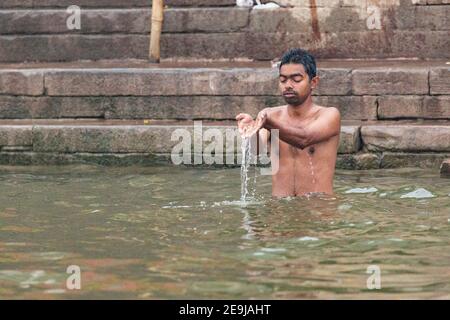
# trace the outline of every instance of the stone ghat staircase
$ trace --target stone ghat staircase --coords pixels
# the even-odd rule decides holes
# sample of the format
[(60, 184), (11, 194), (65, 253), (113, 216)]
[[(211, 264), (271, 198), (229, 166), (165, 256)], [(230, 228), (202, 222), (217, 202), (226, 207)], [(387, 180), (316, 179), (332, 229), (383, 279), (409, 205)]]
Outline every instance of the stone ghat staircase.
[[(173, 148), (178, 142), (170, 138), (175, 129), (183, 128), (192, 133), (194, 120), (203, 120), (203, 132), (213, 127), (220, 130), (235, 129), (234, 116), (240, 112), (247, 112), (255, 116), (261, 109), (282, 104), (277, 85), (277, 71), (268, 60), (276, 59), (286, 48), (304, 44), (319, 56), (320, 87), (315, 93), (316, 102), (322, 105), (339, 107), (343, 120), (338, 168), (353, 169), (391, 168), (407, 166), (438, 167), (444, 158), (450, 158), (450, 72), (448, 42), (448, 32), (438, 11), (449, 7), (444, 4), (408, 6), (416, 20), (421, 22), (414, 32), (398, 23), (395, 33), (414, 36), (412, 40), (392, 40), (387, 47), (383, 33), (352, 30), (361, 22), (336, 19), (349, 24), (341, 34), (357, 38), (348, 38), (348, 46), (338, 50), (327, 39), (327, 28), (333, 28), (332, 21), (320, 20), (322, 42), (280, 38), (288, 24), (299, 23), (299, 19), (287, 20), (286, 14), (297, 16), (304, 11), (295, 6), (269, 12), (235, 8), (233, 0), (169, 0), (162, 40), (164, 62), (160, 65), (152, 65), (144, 61), (148, 50), (149, 1), (77, 0), (84, 11), (81, 31), (69, 32), (65, 29), (66, 9), (72, 1), (55, 0), (35, 1), (3, 0), (0, 4), (0, 164), (61, 164), (78, 162), (121, 165), (154, 163), (156, 159), (168, 159)], [(330, 60), (325, 57), (348, 58), (357, 55), (361, 58), (386, 58), (404, 56), (426, 57), (434, 60)], [(430, 26), (425, 23), (424, 13), (428, 10), (436, 13)], [(330, 10), (317, 0), (319, 17), (330, 17), (319, 12)], [(398, 11), (397, 21), (407, 21), (404, 12)], [(315, 38), (313, 30), (305, 29), (305, 34)], [(305, 2), (286, 1), (286, 6)], [(355, 10), (341, 5), (339, 10)], [(373, 42), (377, 36), (384, 41)], [(440, 44), (432, 47), (433, 40)], [(367, 46), (372, 41), (375, 48)]]
[[(278, 0), (283, 7), (275, 10), (253, 10), (235, 7), (235, 0), (167, 0), (162, 41), (162, 57), (179, 60), (208, 59), (231, 59), (270, 60), (280, 57), (286, 48), (300, 46), (310, 50), (319, 58), (359, 59), (366, 58), (403, 58), (442, 59), (450, 57), (449, 23), (450, 7), (448, 0), (419, 1), (403, 0), (372, 0), (362, 1), (340, 0)], [(44, 61), (49, 62), (112, 59), (146, 59), (148, 55), (151, 8), (151, 0), (39, 0), (1, 0), (0, 5), (0, 62)], [(81, 8), (81, 29), (70, 30), (66, 23), (71, 14), (65, 10), (74, 3)], [(376, 4), (376, 12), (380, 15), (379, 24), (371, 24), (370, 3)]]
[[(194, 130), (196, 124), (188, 121), (153, 121), (148, 124), (142, 121), (120, 120), (93, 121), (87, 120), (18, 120), (12, 121), (0, 120), (0, 165), (36, 165), (85, 163), (107, 165), (150, 165), (160, 162), (171, 162), (171, 153), (181, 140), (171, 138), (175, 130), (182, 129), (189, 133), (192, 140), (197, 139)], [(444, 160), (450, 157), (449, 142), (450, 128), (447, 124), (431, 122), (415, 123), (410, 122), (394, 123), (362, 123), (343, 120), (338, 155), (337, 169), (371, 169), (409, 167), (438, 168)], [(240, 139), (234, 123), (225, 122), (217, 123), (202, 122), (203, 137), (198, 137), (205, 139), (205, 133), (213, 129), (220, 132), (222, 137), (228, 137), (228, 132), (232, 132), (236, 138), (229, 140), (223, 139), (223, 144), (218, 143), (223, 152), (217, 154), (222, 164), (230, 166), (239, 165)], [(203, 148), (211, 147), (211, 141), (203, 142)], [(196, 155), (192, 149), (191, 162)], [(199, 164), (207, 164), (205, 159)]]
[[(203, 130), (213, 127), (222, 130), (235, 129), (235, 123), (231, 121), (238, 112), (247, 112), (255, 116), (263, 108), (282, 104), (277, 87), (277, 71), (265, 63), (185, 65), (162, 64), (158, 67), (140, 62), (89, 63), (22, 65), (0, 65), (0, 128), (0, 164), (28, 164), (90, 162), (105, 164), (153, 163), (155, 154), (168, 159), (172, 149), (178, 142), (171, 139), (174, 129), (194, 130), (192, 120), (204, 120)], [(316, 103), (340, 108), (343, 120), (338, 168), (361, 169), (412, 166), (436, 167), (450, 155), (450, 96), (449, 66), (443, 61), (414, 62), (320, 61), (319, 65), (322, 82), (315, 94)]]
[[(284, 103), (278, 88), (278, 69), (271, 67), (269, 63), (206, 63), (202, 62), (186, 64), (163, 63), (159, 66), (141, 62), (120, 62), (53, 64), (0, 64), (0, 119), (50, 119), (73, 118), (122, 119), (231, 120), (240, 112), (247, 112), (255, 116), (262, 108), (277, 106)], [(399, 120), (403, 119), (428, 120), (450, 120), (450, 66), (444, 61), (335, 61), (318, 61), (320, 85), (314, 93), (316, 102), (321, 105), (338, 107), (344, 120)]]

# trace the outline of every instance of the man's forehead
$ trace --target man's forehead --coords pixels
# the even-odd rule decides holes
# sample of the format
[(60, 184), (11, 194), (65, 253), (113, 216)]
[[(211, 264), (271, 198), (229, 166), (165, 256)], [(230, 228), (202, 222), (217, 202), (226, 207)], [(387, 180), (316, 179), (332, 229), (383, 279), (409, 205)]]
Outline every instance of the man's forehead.
[(287, 75), (287, 76), (295, 74), (302, 74), (302, 75), (306, 74), (306, 72), (304, 66), (301, 64), (294, 64), (290, 63), (292, 64), (284, 64), (280, 69), (280, 74)]

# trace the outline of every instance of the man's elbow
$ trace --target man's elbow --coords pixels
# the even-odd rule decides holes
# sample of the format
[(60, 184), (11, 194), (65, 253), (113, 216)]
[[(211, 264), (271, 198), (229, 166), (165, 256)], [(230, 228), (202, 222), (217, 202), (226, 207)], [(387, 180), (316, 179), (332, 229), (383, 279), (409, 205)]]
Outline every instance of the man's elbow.
[(305, 137), (297, 139), (296, 143), (296, 147), (302, 150), (309, 147), (321, 142), (325, 141), (335, 135), (333, 134), (329, 136), (324, 136), (317, 134), (316, 135), (312, 134), (309, 134), (305, 136)]
[(313, 144), (314, 144), (312, 140), (307, 138), (300, 138), (295, 141), (295, 147), (302, 150), (308, 147)]

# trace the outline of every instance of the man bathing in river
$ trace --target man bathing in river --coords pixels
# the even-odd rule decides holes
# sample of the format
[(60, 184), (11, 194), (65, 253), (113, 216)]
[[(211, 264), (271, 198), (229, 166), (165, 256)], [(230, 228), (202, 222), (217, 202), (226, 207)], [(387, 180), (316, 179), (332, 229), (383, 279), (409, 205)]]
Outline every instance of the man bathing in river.
[(279, 129), (279, 170), (272, 175), (272, 195), (277, 197), (300, 196), (315, 193), (333, 194), (333, 184), (341, 124), (339, 110), (333, 107), (322, 107), (313, 103), (312, 92), (318, 85), (319, 81), (314, 57), (307, 52), (300, 49), (293, 49), (285, 53), (281, 60), (279, 72), (279, 87), (287, 105), (262, 110), (255, 120), (248, 114), (241, 113), (236, 117), (240, 133), (245, 136), (250, 136), (256, 133), (268, 140), (271, 129)]

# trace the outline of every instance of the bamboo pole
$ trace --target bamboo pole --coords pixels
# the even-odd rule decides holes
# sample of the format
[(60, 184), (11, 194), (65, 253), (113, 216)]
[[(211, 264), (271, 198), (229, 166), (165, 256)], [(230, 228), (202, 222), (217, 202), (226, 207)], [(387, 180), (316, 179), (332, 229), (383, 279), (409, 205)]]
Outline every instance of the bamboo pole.
[(152, 8), (151, 29), (151, 33), (149, 53), (149, 58), (150, 62), (155, 63), (160, 63), (160, 42), (164, 13), (163, 14), (164, 8), (164, 0), (152, 0)]

